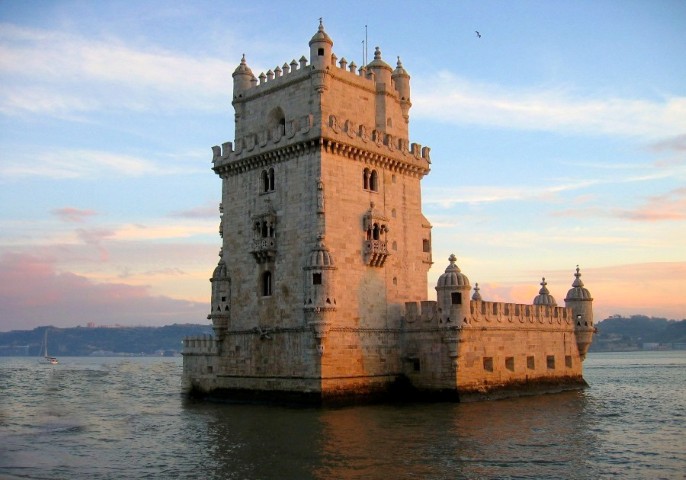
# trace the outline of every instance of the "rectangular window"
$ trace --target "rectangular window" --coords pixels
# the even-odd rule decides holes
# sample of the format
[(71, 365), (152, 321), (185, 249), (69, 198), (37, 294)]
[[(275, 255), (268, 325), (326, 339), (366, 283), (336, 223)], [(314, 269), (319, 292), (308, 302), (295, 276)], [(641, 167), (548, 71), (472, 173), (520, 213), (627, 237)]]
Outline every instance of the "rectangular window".
[(312, 279), (313, 285), (321, 285), (322, 283), (322, 274), (320, 273), (313, 273), (313, 275)]
[(451, 292), (451, 300), (453, 305), (458, 305), (462, 304), (461, 293), (459, 292)]
[(566, 355), (565, 358), (565, 364), (567, 368), (572, 368), (572, 358), (570, 355)]
[(514, 372), (514, 357), (506, 357), (505, 362), (505, 366), (507, 370)]
[(530, 370), (535, 370), (535, 360), (534, 356), (527, 356), (527, 368)]
[(555, 369), (555, 356), (553, 355), (548, 355), (546, 361), (547, 359), (547, 368), (553, 370)]
[(483, 366), (484, 370), (489, 372), (493, 372), (493, 358), (491, 357), (484, 357), (483, 360)]
[(431, 247), (430, 242), (428, 239), (423, 239), (423, 252), (428, 253), (431, 251)]

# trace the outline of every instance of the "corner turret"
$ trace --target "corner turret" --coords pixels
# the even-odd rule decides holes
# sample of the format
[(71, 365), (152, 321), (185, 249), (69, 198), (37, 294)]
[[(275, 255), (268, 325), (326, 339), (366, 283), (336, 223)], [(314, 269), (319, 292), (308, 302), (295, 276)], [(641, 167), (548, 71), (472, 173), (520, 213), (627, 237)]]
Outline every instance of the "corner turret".
[(233, 89), (233, 96), (234, 100), (242, 97), (243, 92), (244, 92), (253, 86), (257, 84), (257, 80), (251, 70), (246, 63), (245, 54), (243, 54), (240, 64), (235, 70), (232, 75), (234, 84)]
[(393, 72), (391, 77), (393, 81), (396, 90), (400, 97), (400, 102), (403, 116), (406, 122), (409, 123), (409, 110), (412, 105), (410, 99), (410, 77), (406, 70), (403, 67), (399, 56), (398, 58), (396, 68)]
[(464, 275), (456, 264), (456, 256), (452, 253), (449, 258), (450, 263), (443, 274), (439, 277), (436, 288), (437, 294), (437, 301), (439, 312), (439, 318), (441, 322), (457, 322), (461, 320), (466, 316), (463, 311), (464, 306), (469, 304), (469, 299), (468, 295), (471, 289), (468, 277)]
[(593, 325), (593, 318), (592, 303), (593, 299), (581, 280), (580, 268), (577, 265), (574, 281), (571, 288), (568, 292), (565, 299), (565, 306), (572, 309), (575, 326), (575, 333), (578, 348), (581, 359), (585, 359), (586, 354), (590, 346), (595, 329)]
[(333, 42), (324, 30), (324, 29), (321, 17), (318, 30), (309, 42), (310, 50), (310, 64), (315, 69), (326, 69), (331, 64), (332, 58), (332, 52)]
[(332, 326), (337, 303), (335, 298), (333, 273), (336, 269), (333, 257), (323, 242), (323, 235), (320, 235), (316, 244), (310, 253), (308, 262), (304, 269), (304, 279), (305, 293), (304, 308), (307, 324), (312, 330), (317, 346), (318, 353), (322, 356), (324, 349), (324, 342), (331, 324)]
[(230, 279), (225, 262), (223, 258), (223, 249), (219, 253), (220, 259), (210, 281), (212, 285), (211, 308), (211, 313), (207, 316), (212, 322), (213, 327), (216, 337), (221, 341), (224, 337), (228, 327), (230, 315)]

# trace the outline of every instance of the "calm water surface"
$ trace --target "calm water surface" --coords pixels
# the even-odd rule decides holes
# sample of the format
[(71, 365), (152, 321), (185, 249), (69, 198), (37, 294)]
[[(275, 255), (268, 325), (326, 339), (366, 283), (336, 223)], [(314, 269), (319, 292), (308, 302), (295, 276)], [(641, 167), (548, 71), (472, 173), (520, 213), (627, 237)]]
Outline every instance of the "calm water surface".
[(481, 403), (366, 406), (334, 409), (291, 408), (188, 402), (180, 394), (181, 358), (61, 358), (60, 366), (40, 365), (32, 358), (0, 358), (0, 478), (64, 479), (177, 478), (236, 479), (442, 479), (465, 478), (686, 478), (686, 351), (591, 354), (585, 363), (585, 375), (591, 387), (584, 391)]

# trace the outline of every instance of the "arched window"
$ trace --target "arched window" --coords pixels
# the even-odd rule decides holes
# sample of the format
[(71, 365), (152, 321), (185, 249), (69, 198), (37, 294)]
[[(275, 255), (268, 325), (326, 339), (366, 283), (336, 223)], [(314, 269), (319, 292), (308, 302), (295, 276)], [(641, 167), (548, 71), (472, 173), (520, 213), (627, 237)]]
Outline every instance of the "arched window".
[(262, 274), (262, 296), (271, 296), (272, 294), (272, 276), (270, 271), (267, 271)]
[[(272, 135), (277, 134), (277, 138), (285, 134), (285, 115), (283, 111), (280, 107), (275, 107), (269, 114), (267, 120), (268, 127), (270, 132), (272, 132)], [(279, 132), (275, 132), (276, 129)]]
[(275, 187), (275, 176), (274, 169), (270, 168), (269, 170), (264, 170), (261, 172), (260, 187), (262, 193), (266, 193), (274, 191)]
[(380, 238), (380, 229), (378, 224), (374, 224), (373, 228), (373, 232), (372, 237), (373, 235), (373, 240), (379, 240)]
[(365, 168), (363, 174), (363, 187), (365, 190), (369, 189), (369, 178), (370, 172), (368, 168)]
[(378, 191), (378, 175), (376, 171), (377, 170), (372, 170), (370, 175), (369, 182), (369, 189), (373, 191)]

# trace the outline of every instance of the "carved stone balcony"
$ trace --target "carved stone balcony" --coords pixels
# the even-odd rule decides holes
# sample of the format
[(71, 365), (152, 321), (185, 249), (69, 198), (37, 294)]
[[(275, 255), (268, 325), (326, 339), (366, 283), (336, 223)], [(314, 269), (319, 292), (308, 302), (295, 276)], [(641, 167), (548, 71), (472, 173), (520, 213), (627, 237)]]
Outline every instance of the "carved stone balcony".
[(364, 243), (364, 250), (366, 263), (371, 266), (378, 267), (382, 267), (388, 256), (390, 255), (387, 246), (387, 241), (381, 240), (366, 240)]
[(276, 237), (263, 238), (253, 239), (250, 251), (258, 263), (263, 263), (273, 261), (276, 255)]

